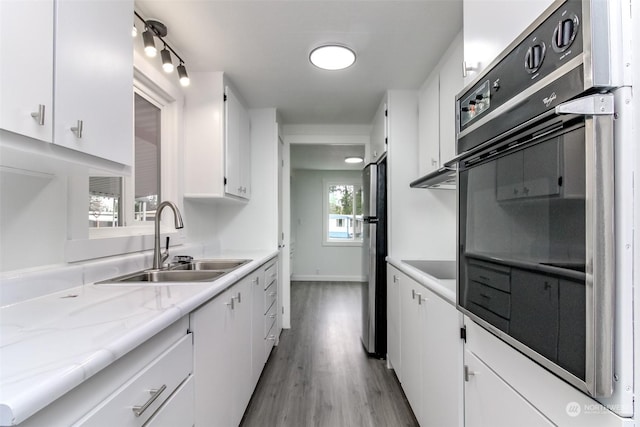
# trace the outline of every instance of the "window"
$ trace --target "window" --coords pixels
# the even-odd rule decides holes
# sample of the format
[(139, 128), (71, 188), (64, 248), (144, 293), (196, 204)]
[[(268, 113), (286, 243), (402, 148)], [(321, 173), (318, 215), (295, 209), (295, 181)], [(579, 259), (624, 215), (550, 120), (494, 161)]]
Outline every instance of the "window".
[[(152, 99), (136, 89), (134, 94), (135, 160), (133, 172), (133, 179), (118, 177), (89, 177), (89, 228), (120, 227), (155, 220), (155, 211), (160, 199), (160, 164), (161, 142), (161, 107), (155, 103)], [(126, 198), (127, 193), (134, 195), (130, 199)], [(134, 191), (127, 191), (130, 187)]]
[(362, 186), (358, 183), (330, 183), (326, 182), (324, 193), (324, 219), (324, 242), (327, 244), (334, 244), (359, 245), (362, 241), (363, 222), (362, 207)]

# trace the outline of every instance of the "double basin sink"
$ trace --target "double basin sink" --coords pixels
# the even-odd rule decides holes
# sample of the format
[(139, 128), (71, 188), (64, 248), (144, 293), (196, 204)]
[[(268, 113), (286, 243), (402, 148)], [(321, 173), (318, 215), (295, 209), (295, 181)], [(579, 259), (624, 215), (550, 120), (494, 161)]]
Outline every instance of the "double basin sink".
[(203, 259), (199, 260), (192, 260), (188, 262), (174, 264), (159, 270), (155, 270), (151, 269), (128, 274), (98, 282), (95, 284), (116, 284), (139, 283), (163, 283), (167, 282), (180, 283), (205, 282), (215, 280), (228, 273), (251, 261), (247, 259)]

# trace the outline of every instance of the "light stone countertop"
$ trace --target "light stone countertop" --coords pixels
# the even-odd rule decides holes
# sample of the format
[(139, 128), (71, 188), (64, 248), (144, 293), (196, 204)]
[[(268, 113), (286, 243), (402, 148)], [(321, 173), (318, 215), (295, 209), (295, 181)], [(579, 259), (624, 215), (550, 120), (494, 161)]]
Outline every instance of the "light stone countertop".
[[(233, 254), (232, 258), (245, 258), (253, 261), (214, 281), (186, 284), (141, 285), (137, 284), (99, 285), (89, 284), (70, 288), (0, 308), (0, 425), (12, 425), (21, 422), (60, 397), (170, 325), (180, 319), (277, 255), (276, 251), (259, 253)], [(222, 255), (210, 258), (230, 258)]]
[(437, 278), (401, 260), (388, 256), (386, 261), (419, 283), (435, 293), (451, 304), (455, 307), (457, 302), (456, 295), (457, 295), (456, 291), (457, 281), (454, 279), (449, 279), (445, 280)]

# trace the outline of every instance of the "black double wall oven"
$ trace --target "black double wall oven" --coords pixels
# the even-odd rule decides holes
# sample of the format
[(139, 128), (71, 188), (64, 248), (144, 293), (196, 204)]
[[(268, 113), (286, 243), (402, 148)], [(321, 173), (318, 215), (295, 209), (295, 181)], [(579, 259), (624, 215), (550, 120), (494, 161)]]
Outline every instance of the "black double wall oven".
[(607, 1), (558, 1), (480, 76), (457, 97), (457, 150), (459, 223), (458, 228), (458, 307), (475, 321), (562, 378), (593, 397), (612, 397), (614, 378), (615, 258), (614, 107), (618, 77), (613, 44), (601, 40), (615, 38), (611, 24), (615, 14)]

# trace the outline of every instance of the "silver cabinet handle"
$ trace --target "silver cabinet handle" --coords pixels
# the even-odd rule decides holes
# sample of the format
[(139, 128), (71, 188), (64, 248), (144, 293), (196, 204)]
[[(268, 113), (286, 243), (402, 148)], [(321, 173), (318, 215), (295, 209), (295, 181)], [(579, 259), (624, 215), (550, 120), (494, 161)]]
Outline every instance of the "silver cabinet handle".
[(80, 139), (82, 138), (83, 128), (83, 121), (78, 119), (77, 124), (75, 127), (71, 127), (70, 130), (75, 134), (78, 139)]
[(255, 285), (259, 285), (259, 277), (257, 277), (252, 281)]
[(412, 294), (412, 299), (415, 299), (416, 295), (416, 293), (414, 289), (413, 288), (411, 292)]
[(416, 293), (416, 294), (418, 297), (418, 304), (421, 305), (422, 305), (423, 300), (425, 303), (427, 299), (422, 297), (422, 294)]
[(397, 275), (393, 275), (393, 282), (396, 283), (398, 282), (398, 277)]
[(234, 310), (235, 306), (234, 300), (235, 302), (235, 297), (232, 297), (230, 301), (231, 302), (225, 303), (225, 305), (230, 306), (231, 309)]
[(165, 383), (158, 389), (153, 389), (149, 391), (151, 395), (148, 401), (144, 405), (140, 406), (133, 406), (132, 409), (136, 417), (140, 417), (148, 408), (160, 395), (160, 394), (164, 392), (166, 388)]
[(271, 297), (272, 297), (276, 295), (276, 292), (271, 292), (267, 295)]
[(45, 105), (39, 103), (38, 107), (38, 111), (36, 112), (32, 112), (31, 115), (38, 123), (38, 125), (43, 126), (44, 126), (45, 122)]
[(470, 377), (475, 375), (476, 373), (472, 371), (470, 371), (468, 365), (465, 365), (464, 368), (464, 381), (467, 382), (469, 381)]
[(275, 341), (276, 338), (275, 335), (271, 334), (273, 335), (269, 335), (267, 338), (267, 340), (270, 340)]
[(237, 294), (236, 300), (237, 298), (238, 303), (241, 303), (241, 294), (239, 291)]
[(272, 314), (268, 316), (269, 318), (274, 319), (276, 316), (276, 314)]

